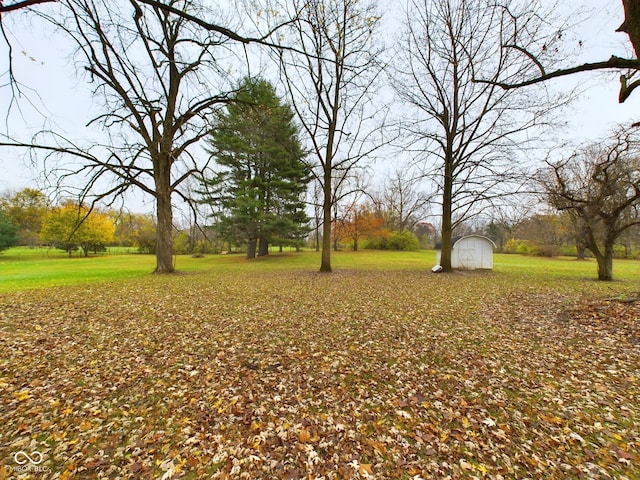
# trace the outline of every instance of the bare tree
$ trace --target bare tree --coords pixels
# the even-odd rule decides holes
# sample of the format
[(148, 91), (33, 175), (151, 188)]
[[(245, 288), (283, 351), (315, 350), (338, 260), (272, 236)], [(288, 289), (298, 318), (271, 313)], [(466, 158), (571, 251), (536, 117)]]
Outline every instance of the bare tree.
[(36, 12), (53, 25), (76, 45), (76, 63), (94, 86), (94, 95), (103, 101), (103, 112), (89, 123), (103, 126), (108, 135), (109, 141), (88, 148), (74, 144), (56, 135), (45, 145), (41, 142), (2, 142), (6, 146), (23, 146), (47, 152), (48, 159), (57, 154), (63, 160), (74, 159), (60, 164), (51, 172), (60, 184), (70, 180), (81, 181), (79, 196), (97, 201), (111, 201), (131, 188), (138, 188), (152, 196), (155, 201), (158, 228), (156, 273), (173, 273), (173, 221), (172, 196), (177, 195), (189, 200), (180, 186), (193, 174), (201, 169), (196, 148), (209, 129), (208, 117), (229, 100), (226, 65), (220, 63), (221, 58), (228, 54), (236, 36), (225, 29), (206, 29), (184, 17), (204, 18), (204, 10), (191, 0), (172, 0), (160, 5), (152, 1), (118, 3), (108, 0), (67, 0), (60, 2), (60, 9), (47, 14), (43, 11)]
[(539, 199), (532, 196), (518, 195), (509, 199), (512, 200), (505, 205), (497, 206), (489, 210), (488, 215), (489, 219), (486, 229), (487, 236), (493, 240), (497, 246), (499, 251), (503, 251), (505, 246), (508, 241), (514, 238), (514, 234), (522, 223), (531, 216), (536, 207), (539, 203)]
[(6, 4), (2, 1), (0, 1), (0, 19), (2, 13), (6, 13), (33, 6), (39, 4), (43, 3), (47, 3), (57, 1), (55, 0), (24, 0), (20, 1), (12, 2)]
[[(640, 4), (635, 0), (622, 0), (625, 18), (616, 32), (625, 33), (628, 37), (636, 58), (624, 58), (613, 55), (608, 59), (597, 62), (586, 63), (565, 68), (555, 68), (549, 71), (549, 64), (555, 66), (555, 63), (545, 62), (544, 57), (545, 50), (540, 48), (532, 49), (528, 45), (515, 42), (504, 42), (501, 47), (516, 51), (529, 61), (536, 68), (528, 78), (517, 81), (511, 78), (500, 77), (496, 78), (485, 78), (478, 76), (476, 81), (497, 85), (505, 89), (513, 89), (536, 84), (544, 81), (577, 73), (598, 70), (610, 70), (621, 71), (620, 80), (619, 102), (623, 103), (640, 84), (640, 79), (634, 79), (640, 72), (640, 61), (637, 57), (640, 50)], [(513, 20), (522, 24), (527, 22), (514, 13)], [(558, 27), (556, 35), (562, 35), (562, 28)], [(543, 47), (547, 46), (543, 43)]]
[[(393, 77), (398, 95), (417, 112), (413, 119), (408, 114), (404, 129), (414, 141), (412, 148), (426, 165), (425, 176), (435, 181), (442, 208), (441, 236), (442, 242), (441, 265), (446, 272), (451, 270), (452, 232), (465, 221), (519, 188), (523, 181), (522, 169), (515, 156), (529, 147), (533, 132), (545, 125), (546, 114), (560, 103), (550, 103), (542, 91), (535, 96), (506, 91), (494, 85), (472, 82), (479, 71), (494, 78), (506, 76), (515, 80), (526, 75), (530, 67), (514, 55), (514, 51), (500, 48), (502, 41), (508, 38), (524, 42), (532, 38), (530, 29), (525, 39), (520, 39), (521, 32), (509, 22), (507, 11), (497, 7), (491, 0), (413, 0), (406, 14), (406, 30), (397, 56), (398, 62)], [(530, 14), (531, 25), (541, 22), (534, 6), (529, 2), (522, 2)]]
[(424, 221), (430, 213), (430, 206), (433, 195), (420, 189), (424, 182), (423, 176), (414, 172), (410, 167), (404, 169), (397, 169), (385, 179), (381, 192), (377, 196), (374, 202), (378, 207), (380, 211), (384, 212), (386, 225), (395, 231), (412, 230), (419, 223)]
[[(267, 40), (273, 31), (266, 32), (264, 37), (242, 35), (220, 23), (204, 20), (213, 13), (192, 0), (131, 0), (118, 3), (113, 0), (61, 0), (58, 10), (31, 10), (63, 32), (76, 46), (76, 64), (94, 86), (94, 95), (103, 100), (104, 112), (88, 123), (101, 126), (108, 132), (109, 141), (89, 147), (75, 144), (51, 131), (45, 144), (45, 131), (34, 141), (19, 141), (6, 137), (0, 146), (21, 147), (46, 153), (47, 161), (57, 156), (71, 161), (52, 170), (49, 175), (59, 186), (72, 179), (81, 181), (78, 197), (83, 201), (91, 196), (93, 204), (101, 200), (112, 201), (131, 188), (137, 188), (154, 197), (158, 224), (156, 273), (173, 273), (173, 218), (172, 199), (176, 194), (189, 202), (183, 183), (203, 167), (198, 160), (198, 145), (209, 129), (208, 117), (229, 100), (231, 93), (227, 78), (230, 68), (221, 62), (236, 45), (260, 44), (275, 47)], [(0, 25), (9, 49), (9, 83), (15, 95), (17, 84), (11, 70), (11, 46), (0, 17)], [(49, 0), (32, 0), (2, 6), (1, 13)], [(279, 29), (286, 21), (273, 28)]]
[(322, 186), (322, 250), (320, 272), (331, 272), (331, 218), (338, 191), (354, 169), (381, 146), (382, 142), (377, 138), (382, 122), (379, 110), (375, 110), (374, 87), (382, 69), (379, 60), (382, 47), (376, 44), (376, 31), (380, 21), (374, 0), (293, 0), (295, 21), (286, 37), (288, 44), (303, 54), (280, 50), (281, 74), (303, 129), (310, 141), (316, 169), (316, 177)]
[(555, 162), (548, 162), (548, 166), (539, 172), (538, 178), (549, 203), (558, 210), (570, 212), (578, 221), (584, 230), (586, 246), (594, 255), (598, 264), (598, 280), (609, 281), (613, 279), (613, 263), (614, 245), (619, 238), (632, 227), (640, 224), (640, 145), (637, 139), (637, 131), (619, 133), (608, 143), (590, 145), (566, 159)]

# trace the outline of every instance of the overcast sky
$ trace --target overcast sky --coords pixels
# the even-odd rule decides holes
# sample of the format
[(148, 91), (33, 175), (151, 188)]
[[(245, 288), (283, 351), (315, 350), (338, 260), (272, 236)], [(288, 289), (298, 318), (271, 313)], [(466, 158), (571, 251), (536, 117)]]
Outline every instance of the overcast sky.
[[(31, 22), (26, 14), (5, 14), (14, 50), (14, 73), (23, 86), (24, 95), (14, 107), (8, 123), (5, 114), (12, 93), (7, 86), (0, 87), (0, 133), (7, 130), (14, 136), (28, 141), (29, 135), (45, 127), (59, 129), (74, 138), (91, 138), (101, 133), (85, 127), (85, 123), (100, 111), (100, 104), (94, 104), (88, 85), (82, 78), (78, 78), (70, 59), (69, 47), (60, 36)], [(584, 73), (568, 79), (553, 81), (553, 87), (567, 90), (577, 85), (585, 91), (567, 112), (567, 140), (576, 143), (599, 138), (607, 134), (618, 122), (627, 123), (640, 120), (640, 93), (636, 92), (622, 105), (617, 102), (619, 84), (616, 74)], [(579, 62), (607, 60), (612, 54), (624, 57), (630, 56), (630, 47), (625, 34), (615, 33), (622, 20), (621, 1), (587, 0), (564, 3), (571, 8), (580, 8), (591, 17), (580, 26), (573, 38), (582, 41)], [(0, 148), (0, 192), (38, 185), (39, 169), (30, 167), (23, 153)], [(0, 45), (0, 72), (6, 71), (7, 53), (5, 45)], [(29, 102), (37, 103), (48, 119), (35, 114)], [(0, 84), (5, 85), (7, 78), (5, 74)]]

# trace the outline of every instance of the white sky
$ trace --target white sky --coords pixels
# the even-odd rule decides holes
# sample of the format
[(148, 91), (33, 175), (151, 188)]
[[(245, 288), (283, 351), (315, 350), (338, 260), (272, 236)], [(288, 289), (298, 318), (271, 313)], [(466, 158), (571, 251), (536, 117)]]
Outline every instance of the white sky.
[[(93, 102), (88, 85), (76, 76), (76, 71), (70, 60), (69, 47), (60, 36), (43, 30), (22, 13), (5, 14), (14, 47), (14, 73), (23, 86), (27, 98), (20, 98), (19, 111), (15, 105), (8, 122), (5, 116), (11, 93), (7, 86), (0, 87), (0, 132), (6, 132), (8, 123), (9, 133), (26, 141), (32, 133), (48, 126), (61, 130), (73, 138), (84, 139), (102, 135), (97, 129), (86, 128), (84, 123), (101, 111), (98, 104)], [(636, 92), (622, 105), (617, 102), (619, 86), (617, 74), (585, 73), (565, 79), (553, 81), (553, 88), (569, 89), (577, 85), (585, 92), (566, 112), (568, 125), (566, 136), (568, 141), (577, 143), (603, 137), (619, 122), (629, 123), (640, 120), (640, 92)], [(584, 42), (578, 62), (603, 61), (613, 54), (624, 57), (630, 57), (630, 48), (626, 35), (614, 32), (622, 20), (621, 1), (586, 0), (564, 2), (567, 8), (579, 8), (584, 12), (589, 12), (590, 18), (575, 32), (575, 38)], [(26, 186), (38, 186), (39, 169), (29, 166), (24, 154), (14, 150), (0, 149), (0, 191), (17, 190)], [(30, 108), (28, 98), (38, 104), (40, 109), (47, 114), (49, 125)], [(0, 44), (0, 73), (6, 70), (7, 55), (5, 46)], [(5, 76), (0, 79), (0, 84), (7, 83)]]

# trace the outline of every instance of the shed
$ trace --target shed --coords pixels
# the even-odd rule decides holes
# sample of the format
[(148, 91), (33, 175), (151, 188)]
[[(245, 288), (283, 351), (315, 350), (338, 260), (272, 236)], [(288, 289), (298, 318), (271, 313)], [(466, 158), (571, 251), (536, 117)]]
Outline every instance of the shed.
[[(452, 238), (452, 268), (469, 270), (480, 269), (492, 269), (493, 265), (493, 249), (497, 247), (492, 240), (484, 236), (474, 234), (465, 236)], [(436, 244), (436, 262), (439, 266), (441, 255), (441, 244)]]

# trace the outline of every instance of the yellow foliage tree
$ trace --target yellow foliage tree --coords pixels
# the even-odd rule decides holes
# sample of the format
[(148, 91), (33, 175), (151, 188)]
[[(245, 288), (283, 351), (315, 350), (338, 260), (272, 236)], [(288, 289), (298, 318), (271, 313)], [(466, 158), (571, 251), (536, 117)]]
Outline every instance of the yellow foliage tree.
[(42, 242), (67, 251), (71, 257), (71, 253), (81, 247), (86, 258), (91, 250), (97, 251), (113, 241), (115, 229), (113, 221), (107, 214), (70, 203), (66, 203), (51, 210), (45, 217), (40, 235)]

